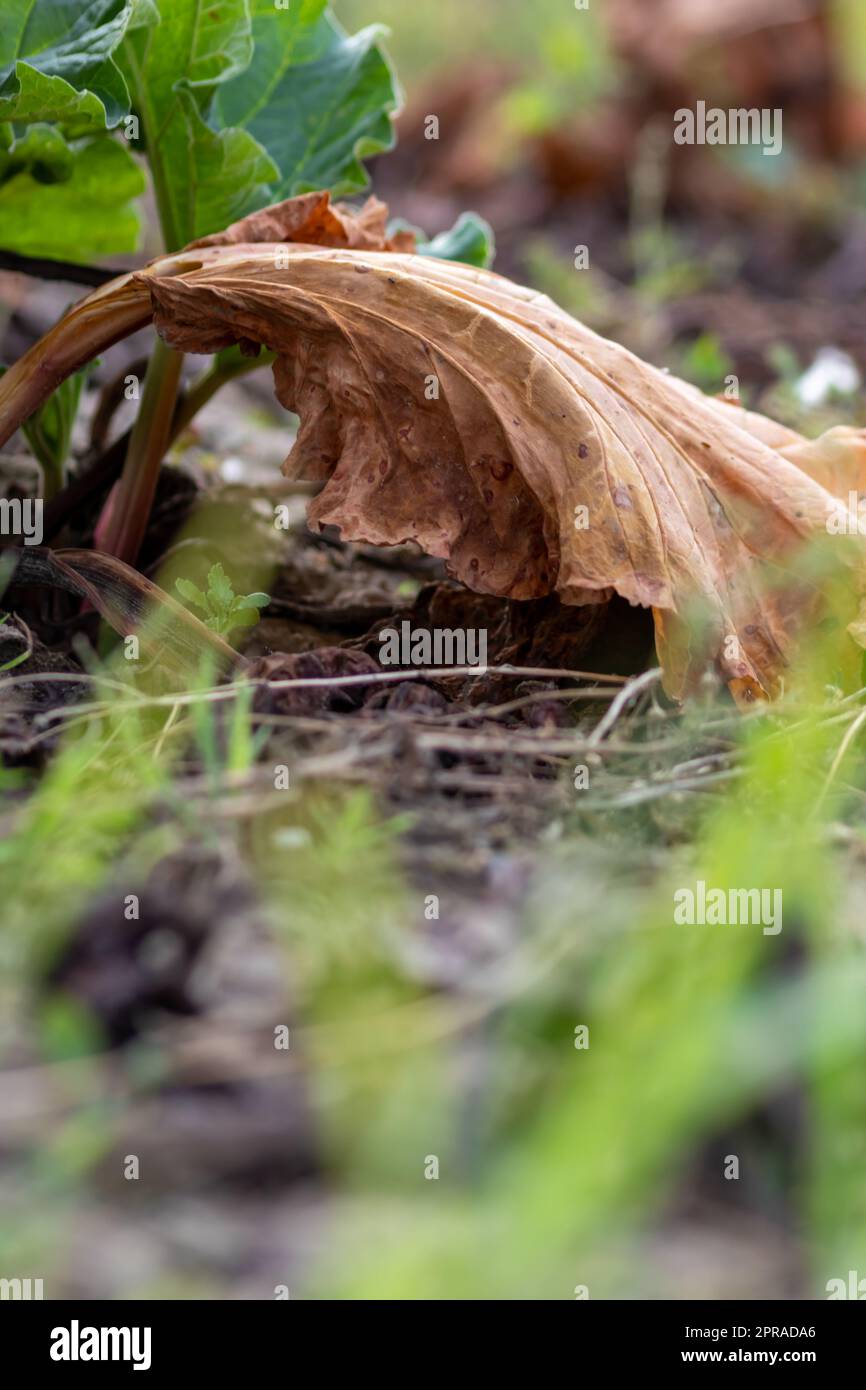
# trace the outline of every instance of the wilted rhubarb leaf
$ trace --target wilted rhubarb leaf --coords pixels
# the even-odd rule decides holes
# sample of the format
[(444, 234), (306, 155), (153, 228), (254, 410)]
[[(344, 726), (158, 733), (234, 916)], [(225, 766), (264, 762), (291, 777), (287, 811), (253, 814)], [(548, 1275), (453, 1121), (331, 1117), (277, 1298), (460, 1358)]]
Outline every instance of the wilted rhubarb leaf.
[[(708, 397), (592, 332), (543, 296), (497, 275), (449, 261), (374, 248), (370, 217), (383, 218), (380, 204), (353, 217), (330, 207), (323, 194), (271, 209), (206, 245), (161, 260), (84, 300), (0, 381), (0, 444), (60, 378), (141, 322), (150, 308), (159, 334), (180, 351), (213, 353), (239, 343), (245, 352), (262, 345), (273, 352), (277, 399), (300, 417), (301, 427), (285, 471), (324, 483), (309, 509), (312, 526), (337, 525), (348, 539), (386, 545), (414, 540), (475, 591), (526, 600), (555, 592), (566, 605), (603, 604), (615, 594), (653, 611), (659, 654), (671, 694), (688, 692), (712, 664), (740, 698), (754, 698), (776, 691), (795, 641), (819, 595), (798, 572), (798, 550), (814, 534), (826, 534), (853, 479), (863, 478), (864, 436), (858, 431), (835, 431), (811, 443), (772, 421)], [(356, 240), (366, 212), (365, 247), (304, 245), (293, 237)], [(270, 226), (287, 240), (237, 243), (236, 235), (257, 236)]]
[(157, 329), (175, 348), (211, 352), (238, 338), (264, 343), (278, 354), (274, 369), (278, 399), (301, 417), (301, 430), (286, 468), (291, 473), (326, 483), (309, 508), (313, 526), (336, 525), (347, 538), (381, 545), (414, 539), (428, 552), (446, 559), (451, 573), (474, 589), (515, 598), (538, 597), (555, 590), (566, 603), (604, 602), (615, 593), (654, 612), (659, 653), (671, 693), (681, 694), (697, 681), (711, 659), (738, 695), (755, 697), (775, 690), (798, 626), (814, 598), (799, 586), (771, 595), (766, 587), (811, 532), (825, 530), (832, 495), (800, 467), (738, 423), (736, 411), (697, 394), (576, 322), (547, 299), (493, 274), (430, 258), (296, 247), (281, 270), (264, 253), (149, 282)]
[(414, 234), (411, 230), (388, 229), (387, 206), (371, 195), (359, 210), (345, 204), (332, 202), (329, 193), (319, 191), (301, 195), (253, 213), (214, 234), (190, 243), (186, 251), (207, 247), (226, 247), (234, 245), (297, 243), (375, 251), (388, 250), (411, 251), (414, 247)]
[(280, 170), (271, 193), (272, 199), (324, 187), (339, 195), (360, 191), (368, 182), (361, 160), (393, 146), (392, 116), (398, 105), (396, 80), (378, 43), (382, 30), (373, 25), (352, 36), (346, 35), (323, 0), (294, 0), (286, 7), (276, 7), (272, 0), (250, 0), (255, 51), (248, 68), (221, 87), (215, 98), (214, 115), (221, 125), (245, 127), (265, 148)]

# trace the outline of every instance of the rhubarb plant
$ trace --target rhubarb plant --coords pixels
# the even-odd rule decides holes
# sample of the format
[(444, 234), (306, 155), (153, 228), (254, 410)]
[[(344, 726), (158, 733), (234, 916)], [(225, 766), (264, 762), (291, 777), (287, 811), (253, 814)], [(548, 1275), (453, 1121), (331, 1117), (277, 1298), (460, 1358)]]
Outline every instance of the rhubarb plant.
[[(106, 253), (129, 252), (138, 246), (141, 219), (137, 204), (149, 177), (165, 252), (171, 253), (281, 199), (315, 189), (350, 197), (368, 184), (363, 161), (392, 146), (399, 91), (376, 25), (347, 35), (324, 0), (225, 0), (209, 6), (193, 0), (4, 0), (0, 31), (0, 251), (82, 262)], [(162, 458), (177, 429), (221, 384), (251, 366), (234, 351), (215, 355), (213, 367), (179, 404), (182, 357), (158, 340), (149, 364), (123, 470), (97, 526), (96, 545), (107, 552), (133, 563), (144, 533)], [(492, 239), (483, 220), (466, 213), (451, 232), (418, 244), (419, 253), (486, 264), (492, 253)]]

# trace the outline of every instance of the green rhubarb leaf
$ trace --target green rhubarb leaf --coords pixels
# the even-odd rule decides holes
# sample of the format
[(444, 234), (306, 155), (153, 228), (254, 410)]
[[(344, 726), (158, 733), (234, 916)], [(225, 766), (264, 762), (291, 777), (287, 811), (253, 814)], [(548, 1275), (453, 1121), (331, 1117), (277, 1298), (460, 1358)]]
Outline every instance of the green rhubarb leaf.
[(144, 191), (146, 178), (125, 143), (102, 136), (74, 142), (69, 147), (71, 169), (68, 177), (55, 183), (39, 183), (27, 168), (7, 178), (0, 190), (0, 247), (23, 254), (84, 262), (95, 256), (135, 251), (141, 222), (133, 201)]
[(437, 258), (458, 261), (481, 268), (487, 268), (492, 264), (495, 253), (495, 243), (493, 229), (487, 221), (474, 212), (462, 212), (452, 228), (417, 246), (418, 253)]
[(222, 0), (209, 6), (197, 0), (160, 0), (161, 18), (159, 25), (130, 34), (121, 51), (119, 59), (131, 91), (133, 107), (141, 122), (141, 141), (150, 165), (166, 249), (177, 249), (189, 241), (219, 229), (268, 201), (269, 184), (277, 177), (276, 167), (253, 135), (239, 129), (215, 129), (208, 118), (216, 87), (241, 73), (252, 57), (252, 35), (247, 0)]
[(172, 165), (170, 176), (172, 214), (180, 230), (178, 245), (220, 229), (243, 216), (253, 208), (266, 205), (270, 201), (269, 186), (277, 172), (272, 160), (248, 132), (236, 128), (214, 131), (200, 115), (191, 92), (180, 85), (178, 92), (180, 102), (178, 116), (171, 132), (179, 157), (185, 159), (187, 178), (180, 177), (183, 166), (179, 163)]
[[(55, 126), (45, 123), (38, 123), (26, 128), (23, 134), (0, 150), (0, 186), (17, 174), (27, 172), (39, 183), (50, 184), (64, 181), (72, 176), (75, 160), (74, 154), (60, 130)], [(11, 132), (11, 126), (3, 128)]]
[(271, 0), (251, 0), (254, 52), (248, 67), (218, 88), (214, 103), (214, 119), (222, 126), (243, 126), (260, 142), (278, 166), (279, 174), (270, 196), (275, 201), (308, 190), (326, 188), (341, 196), (365, 189), (368, 181), (361, 160), (393, 146), (392, 117), (400, 102), (395, 77), (378, 43), (382, 30), (374, 25), (348, 37), (337, 23), (324, 0), (294, 0), (280, 8)]
[[(26, 254), (58, 256), (83, 262), (96, 255), (135, 250), (140, 222), (129, 201), (143, 191), (145, 181), (127, 149), (108, 139), (106, 133), (129, 113), (129, 92), (115, 57), (125, 34), (153, 23), (158, 16), (153, 0), (0, 0), (0, 246)], [(106, 150), (96, 151), (98, 133)]]
[(157, 16), (153, 0), (2, 0), (0, 7), (0, 121), (21, 124), (56, 122), (75, 135), (116, 126), (129, 110), (129, 95), (126, 82), (115, 60), (116, 50), (128, 32), (153, 23)]
[(457, 261), (483, 268), (491, 266), (495, 255), (495, 242), (493, 230), (489, 223), (475, 212), (462, 212), (453, 227), (429, 240), (420, 229), (401, 219), (395, 219), (389, 224), (388, 233), (392, 235), (401, 230), (411, 231), (415, 234), (417, 254)]

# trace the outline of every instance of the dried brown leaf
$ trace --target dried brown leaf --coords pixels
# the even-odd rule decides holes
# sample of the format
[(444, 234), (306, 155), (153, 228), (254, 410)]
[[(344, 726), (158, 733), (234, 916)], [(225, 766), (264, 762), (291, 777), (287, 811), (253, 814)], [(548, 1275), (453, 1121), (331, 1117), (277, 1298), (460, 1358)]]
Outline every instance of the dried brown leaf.
[[(863, 434), (835, 431), (811, 444), (777, 423), (702, 394), (595, 334), (543, 296), (489, 272), (435, 259), (380, 250), (316, 247), (291, 240), (297, 235), (329, 239), (335, 213), (323, 195), (305, 195), (228, 228), (226, 242), (186, 250), (118, 283), (119, 316), (139, 319), (143, 297), (151, 302), (156, 328), (169, 343), (184, 351), (209, 354), (238, 341), (274, 350), (276, 396), (302, 423), (285, 471), (325, 484), (309, 508), (311, 525), (337, 525), (348, 539), (386, 545), (412, 540), (446, 561), (451, 574), (479, 592), (526, 600), (556, 592), (566, 604), (602, 603), (615, 594), (652, 610), (667, 689), (678, 697), (694, 686), (710, 662), (742, 699), (773, 694), (817, 593), (796, 575), (795, 552), (821, 530), (862, 465)], [(20, 409), (3, 401), (15, 368), (0, 383), (0, 442)], [(66, 371), (77, 365), (68, 330), (51, 342)], [(116, 335), (110, 292), (102, 291), (103, 333)], [(367, 212), (367, 233), (375, 223), (384, 246), (384, 208)], [(279, 243), (234, 242), (236, 237), (271, 235), (276, 228)], [(358, 240), (358, 227), (345, 221), (339, 235)], [(94, 319), (93, 297), (75, 312)], [(788, 573), (788, 585), (767, 585)]]
[(243, 244), (272, 243), (298, 243), (365, 250), (394, 250), (405, 252), (414, 251), (414, 234), (400, 231), (392, 240), (387, 235), (388, 206), (371, 195), (359, 211), (345, 204), (332, 204), (328, 192), (314, 192), (289, 199), (255, 212), (232, 224), (223, 231), (191, 242), (186, 249)]
[[(738, 695), (753, 697), (774, 692), (811, 597), (801, 589), (768, 597), (765, 582), (811, 533), (825, 528), (832, 503), (823, 446), (806, 445), (788, 430), (702, 395), (586, 329), (546, 298), (494, 274), (428, 258), (298, 247), (283, 270), (253, 257), (150, 283), (157, 329), (176, 348), (211, 352), (241, 337), (264, 343), (278, 355), (274, 368), (277, 398), (301, 416), (301, 430), (286, 471), (326, 483), (309, 510), (312, 525), (338, 525), (346, 537), (379, 545), (415, 540), (471, 588), (514, 598), (533, 598), (555, 590), (566, 603), (603, 602), (614, 593), (653, 610), (668, 689), (678, 696), (695, 684), (710, 657)], [(695, 640), (695, 618), (705, 626), (702, 641)]]

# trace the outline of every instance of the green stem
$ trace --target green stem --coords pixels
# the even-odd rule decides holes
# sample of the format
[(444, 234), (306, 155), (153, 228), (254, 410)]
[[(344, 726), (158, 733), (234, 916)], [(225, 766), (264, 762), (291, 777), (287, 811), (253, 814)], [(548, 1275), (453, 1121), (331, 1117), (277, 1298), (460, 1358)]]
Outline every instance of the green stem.
[(99, 549), (131, 564), (135, 563), (146, 529), (162, 459), (169, 444), (183, 357), (158, 339), (148, 366), (139, 409), (132, 432), (123, 472), (97, 528), (96, 543)]
[(54, 499), (63, 488), (65, 483), (65, 477), (64, 460), (50, 460), (44, 459), (41, 465), (42, 477), (42, 495), (46, 503)]
[(132, 105), (138, 114), (144, 131), (144, 144), (163, 241), (166, 251), (171, 252), (180, 249), (184, 240), (176, 224), (175, 211), (169, 192), (169, 186), (163, 162), (159, 139), (160, 121), (150, 99), (151, 94), (148, 82), (141, 68), (134, 43), (127, 38), (122, 47), (131, 80)]
[(171, 440), (176, 439), (189, 424), (196, 415), (224, 384), (273, 361), (276, 353), (263, 351), (257, 357), (249, 358), (240, 357), (227, 361), (221, 361), (217, 355), (211, 365), (192, 384), (184, 396), (179, 399), (171, 430)]

